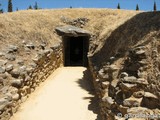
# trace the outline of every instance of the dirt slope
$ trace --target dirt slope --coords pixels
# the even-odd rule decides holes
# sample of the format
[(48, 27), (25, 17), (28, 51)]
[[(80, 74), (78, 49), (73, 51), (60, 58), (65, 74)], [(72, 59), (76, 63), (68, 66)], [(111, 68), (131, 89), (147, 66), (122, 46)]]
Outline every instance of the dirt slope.
[(93, 107), (97, 107), (95, 106), (96, 100), (94, 104), (93, 101), (94, 95), (90, 94), (93, 93), (93, 87), (91, 83), (91, 78), (89, 77), (90, 73), (85, 69), (87, 68), (79, 67), (75, 67), (73, 68), (70, 67), (66, 68), (61, 68), (55, 71), (47, 80), (47, 81), (38, 88), (21, 107), (17, 113), (10, 119), (13, 120), (94, 120), (97, 118), (97, 114), (93, 112)]
[(56, 34), (54, 30), (56, 26), (59, 26), (69, 24), (78, 18), (87, 18), (88, 20), (84, 26), (83, 27), (88, 30), (92, 32), (97, 40), (97, 37), (102, 38), (105, 36), (110, 34), (112, 30), (113, 30), (118, 26), (139, 12), (131, 11), (125, 11), (121, 10), (121, 11), (116, 10), (104, 9), (58, 9), (56, 10), (36, 10), (38, 11), (33, 10), (21, 11), (10, 13), (0, 14), (0, 48), (4, 47), (9, 44), (20, 44), (25, 41), (26, 42), (32, 42), (35, 44), (46, 42), (48, 46), (49, 45), (50, 45), (58, 41), (59, 41), (59, 37)]

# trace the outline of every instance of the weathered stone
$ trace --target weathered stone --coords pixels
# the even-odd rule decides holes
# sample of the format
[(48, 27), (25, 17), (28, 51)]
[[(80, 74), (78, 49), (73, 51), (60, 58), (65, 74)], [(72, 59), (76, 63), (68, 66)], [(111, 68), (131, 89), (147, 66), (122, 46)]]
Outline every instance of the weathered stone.
[(121, 83), (120, 85), (122, 90), (125, 91), (129, 91), (127, 90), (133, 91), (137, 89), (137, 84), (124, 83)]
[(31, 80), (31, 77), (30, 76), (26, 76), (24, 81), (26, 82)]
[(155, 95), (149, 92), (145, 92), (142, 103), (142, 106), (144, 106), (151, 109), (159, 108), (160, 107), (159, 98)]
[(126, 107), (121, 105), (118, 107), (118, 109), (123, 115), (127, 114), (127, 112), (129, 108), (130, 107)]
[(20, 59), (18, 61), (17, 59), (17, 64), (21, 66), (25, 65), (24, 64), (24, 61)]
[(0, 74), (5, 73), (5, 67), (1, 67), (0, 65)]
[(120, 75), (120, 78), (128, 77), (128, 73), (124, 72), (123, 71)]
[(117, 79), (111, 81), (111, 86), (114, 88), (116, 88), (119, 82), (119, 80)]
[(44, 50), (46, 46), (46, 43), (42, 43), (39, 45), (42, 50)]
[(110, 83), (107, 81), (103, 82), (102, 83), (102, 87), (103, 89), (108, 88)]
[(144, 72), (142, 72), (138, 71), (138, 77), (141, 78), (145, 78), (147, 76), (147, 72), (142, 71)]
[(27, 69), (26, 71), (27, 67), (26, 66), (23, 66), (19, 67), (19, 69), (20, 75), (24, 75), (27, 74)]
[(140, 61), (138, 61), (139, 64), (143, 66), (148, 64), (149, 63), (145, 60), (147, 59), (143, 59)]
[(62, 27), (58, 27), (55, 29), (57, 33), (61, 36), (75, 36), (73, 37), (82, 36), (90, 36), (91, 34), (91, 33), (87, 31), (77, 27), (71, 26), (66, 26)]
[(125, 82), (136, 83), (137, 79), (137, 78), (133, 76), (128, 76), (130, 77), (124, 77), (124, 79), (121, 79)]
[(20, 98), (19, 94), (14, 94), (13, 96), (12, 94), (12, 99), (16, 101)]
[(26, 101), (28, 97), (26, 96), (25, 96), (21, 98), (21, 101), (22, 103)]
[(47, 49), (43, 51), (45, 55), (47, 55), (52, 52), (50, 51), (53, 49)]
[(10, 104), (10, 102), (6, 99), (8, 98), (1, 98), (0, 101), (0, 111), (4, 111), (3, 110), (6, 106)]
[(12, 80), (11, 83), (12, 86), (17, 88), (21, 87), (22, 83), (22, 80), (16, 79), (17, 80)]
[(18, 49), (18, 47), (14, 45), (10, 45), (7, 50), (7, 53), (12, 53), (17, 51)]
[(18, 78), (19, 77), (20, 73), (19, 69), (16, 68), (14, 69), (9, 73), (13, 76), (11, 77)]
[(141, 114), (144, 115), (142, 114), (147, 115), (150, 111), (150, 110), (144, 107), (134, 107), (130, 108), (126, 111), (128, 111), (128, 114), (136, 114), (134, 115), (138, 114), (137, 115)]
[(26, 44), (26, 47), (30, 49), (34, 49), (35, 47), (33, 43), (28, 43), (30, 44)]
[(6, 65), (8, 61), (6, 60), (0, 60), (0, 66), (2, 66)]
[(6, 67), (6, 71), (9, 72), (12, 70), (13, 70), (13, 65), (12, 64), (8, 64)]
[(33, 62), (32, 62), (28, 65), (33, 69), (35, 69), (37, 66), (37, 64)]
[(143, 91), (137, 91), (139, 92), (134, 92), (133, 95), (135, 98), (142, 98), (144, 96), (145, 92)]
[(59, 43), (57, 43), (53, 45), (50, 47), (53, 51), (54, 50), (58, 49), (61, 45), (60, 43)]
[(109, 67), (109, 71), (113, 72), (119, 70), (119, 68), (115, 65), (110, 65)]
[(118, 89), (116, 89), (119, 82), (119, 80), (115, 79), (116, 80), (112, 80), (110, 85), (109, 88), (109, 95), (112, 97), (114, 97), (117, 90)]
[(137, 107), (141, 105), (142, 99), (143, 98), (135, 98), (131, 97), (127, 99), (126, 98), (123, 102), (123, 105), (126, 107)]
[(0, 52), (0, 57), (5, 56), (5, 53), (4, 52)]
[(11, 94), (17, 94), (18, 92), (18, 88), (12, 87), (11, 86), (9, 90)]
[(11, 61), (14, 61), (16, 58), (16, 56), (12, 54), (7, 54), (6, 53), (5, 58)]
[(107, 108), (110, 109), (111, 109), (111, 108), (114, 103), (114, 99), (113, 99), (110, 97), (103, 97), (102, 100)]
[(145, 50), (139, 50), (135, 52), (136, 55), (140, 55), (145, 54)]
[(148, 85), (148, 81), (146, 79), (142, 78), (138, 78), (136, 83), (143, 85)]

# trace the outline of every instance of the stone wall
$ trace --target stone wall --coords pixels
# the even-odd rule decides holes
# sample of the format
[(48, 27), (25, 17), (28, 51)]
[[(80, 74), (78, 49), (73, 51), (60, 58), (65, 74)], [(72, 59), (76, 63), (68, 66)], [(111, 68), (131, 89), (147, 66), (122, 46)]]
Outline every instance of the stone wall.
[[(89, 58), (90, 68), (92, 72), (94, 78), (93, 80), (96, 92), (99, 99), (100, 112), (103, 120), (135, 120), (139, 118), (139, 119), (146, 120), (154, 119), (157, 120), (160, 118), (160, 101), (160, 32), (159, 21), (156, 20), (159, 19), (159, 12), (148, 12), (146, 13), (141, 13), (135, 16), (122, 25), (112, 32), (110, 36), (105, 38), (105, 41), (103, 47), (95, 53), (90, 55)], [(151, 15), (153, 19), (149, 22)]]
[[(61, 43), (60, 43), (51, 47), (41, 46), (42, 49), (30, 44), (23, 46), (28, 51), (29, 51), (30, 57), (34, 52), (35, 54), (36, 55), (32, 57), (31, 56), (30, 61), (17, 60), (17, 59), (8, 60), (5, 56), (11, 56), (15, 58), (19, 58), (24, 59), (20, 56), (15, 56), (17, 55), (16, 53), (18, 52), (18, 55), (20, 55), (23, 51), (20, 46), (9, 46), (9, 50), (11, 52), (7, 52), (6, 51), (8, 51), (8, 48), (4, 50), (5, 52), (2, 52), (1, 53), (1, 59), (4, 59), (0, 61), (1, 64), (0, 69), (0, 83), (1, 87), (0, 102), (0, 120), (9, 120), (9, 119), (18, 109), (21, 103), (23, 103), (35, 89), (39, 86), (41, 82), (45, 81), (48, 76), (52, 73), (59, 67), (61, 66), (63, 62), (62, 55), (62, 47)], [(23, 57), (27, 57), (28, 56), (23, 56)], [(37, 49), (39, 50), (34, 50)]]
[[(135, 120), (139, 118), (146, 120), (154, 119), (158, 119), (160, 114), (160, 88), (159, 90), (160, 85), (159, 72), (160, 74), (159, 64), (160, 60), (159, 51), (159, 38), (154, 39), (156, 40), (152, 40), (145, 46), (140, 46), (134, 47), (129, 50), (125, 56), (121, 57), (121, 55), (115, 56), (110, 57), (110, 60), (106, 61), (106, 64), (102, 65), (99, 69), (96, 64), (92, 63), (92, 59), (90, 57), (90, 66), (93, 76), (93, 82), (95, 87), (96, 93), (99, 99), (100, 112), (103, 120), (112, 120), (127, 119), (131, 120), (131, 118)], [(138, 118), (135, 118), (137, 114)]]
[[(152, 119), (150, 118), (158, 119), (160, 112), (159, 80), (158, 76), (159, 74), (159, 70), (154, 72), (146, 72), (148, 71), (150, 67), (150, 62), (152, 62), (147, 60), (151, 58), (149, 57), (147, 51), (147, 47), (143, 46), (139, 46), (131, 50), (129, 54), (124, 58), (123, 59), (117, 58), (119, 60), (115, 60), (114, 63), (103, 65), (103, 67), (98, 70), (96, 66), (90, 63), (90, 67), (93, 75), (93, 80), (97, 96), (98, 96), (99, 100), (100, 111), (102, 118), (102, 120), (112, 120), (127, 119), (130, 117), (134, 117), (133, 119), (136, 120), (135, 115), (139, 116), (140, 119), (149, 115), (148, 117), (143, 119)], [(155, 66), (154, 70), (157, 70), (158, 67)], [(159, 58), (157, 53), (155, 58)], [(155, 78), (156, 79), (151, 79), (151, 78)], [(155, 60), (157, 59), (152, 59)]]

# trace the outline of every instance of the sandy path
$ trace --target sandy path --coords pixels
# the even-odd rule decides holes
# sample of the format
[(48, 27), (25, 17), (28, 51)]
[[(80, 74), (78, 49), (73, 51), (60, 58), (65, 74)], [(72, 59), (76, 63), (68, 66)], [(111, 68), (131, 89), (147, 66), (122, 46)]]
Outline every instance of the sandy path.
[(23, 104), (21, 106), (19, 110), (10, 120), (96, 120), (97, 116), (96, 112), (95, 114), (96, 109), (94, 98), (95, 97), (91, 94), (93, 91), (91, 83), (88, 81), (90, 80), (87, 74), (89, 74), (86, 68), (80, 67), (67, 67), (63, 68), (60, 68), (53, 73), (35, 92), (31, 94), (28, 100)]

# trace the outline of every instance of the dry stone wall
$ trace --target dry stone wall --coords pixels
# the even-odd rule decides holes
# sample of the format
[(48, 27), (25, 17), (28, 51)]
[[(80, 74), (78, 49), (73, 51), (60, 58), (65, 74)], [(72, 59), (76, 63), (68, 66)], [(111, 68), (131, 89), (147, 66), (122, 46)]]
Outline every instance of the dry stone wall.
[[(29, 43), (31, 44), (26, 44), (20, 47), (20, 46), (11, 45), (1, 52), (0, 53), (0, 59), (1, 57), (0, 64), (0, 120), (9, 120), (9, 119), (18, 109), (21, 103), (23, 103), (34, 90), (38, 87), (41, 82), (45, 81), (48, 76), (52, 73), (54, 72), (54, 70), (61, 66), (63, 62), (62, 55), (62, 47), (61, 43), (56, 44), (51, 47), (48, 47), (43, 44), (39, 45), (38, 47), (33, 44)], [(22, 61), (23, 57), (28, 57), (26, 56), (21, 56), (19, 55), (23, 52), (22, 48), (26, 50), (24, 51), (28, 53), (30, 57), (29, 61)], [(33, 51), (34, 52), (34, 56), (32, 56)]]
[(90, 66), (94, 79), (94, 84), (97, 96), (99, 97), (100, 112), (103, 120), (117, 120), (121, 119), (123, 120), (127, 119), (131, 120), (134, 119), (134, 120), (138, 119), (149, 120), (153, 119), (158, 120), (160, 117), (160, 92), (159, 88), (160, 86), (159, 75), (160, 71), (159, 66), (159, 62), (160, 58), (159, 53), (159, 38), (152, 38), (151, 42), (144, 46), (140, 46), (134, 47), (127, 51), (126, 56), (122, 57), (112, 56), (102, 67), (98, 68), (96, 64), (92, 63), (92, 58), (90, 58)]
[[(135, 120), (139, 118), (146, 120), (154, 119), (158, 120), (159, 118), (160, 112), (159, 79), (159, 70), (158, 66), (154, 66), (157, 65), (159, 65), (159, 61), (156, 61), (160, 58), (155, 46), (152, 52), (156, 53), (149, 56), (150, 53), (146, 51), (149, 49), (145, 46), (139, 46), (130, 50), (128, 54), (125, 58), (116, 58), (119, 60), (115, 60), (112, 64), (112, 62), (105, 65), (104, 64), (102, 68), (98, 69), (97, 69), (96, 65), (93, 65), (90, 61), (90, 66), (92, 73), (94, 77), (94, 84), (97, 95), (99, 99), (100, 111), (103, 120), (111, 120), (128, 119), (130, 120), (131, 118)], [(154, 71), (150, 71), (150, 65), (151, 65), (155, 67), (151, 69)], [(152, 59), (152, 61), (148, 60)], [(138, 116), (136, 119), (136, 115)]]
[[(93, 54), (89, 54), (89, 61), (91, 70), (94, 78), (93, 82), (95, 87), (96, 93), (99, 99), (100, 112), (103, 120), (159, 120), (160, 118), (160, 56), (160, 31), (159, 27), (160, 21), (158, 21), (159, 17), (159, 12), (149, 12), (145, 13), (141, 13), (135, 16), (122, 25), (117, 28), (109, 37), (106, 37), (105, 42), (103, 46), (100, 50)], [(151, 16), (153, 19), (150, 21)]]

